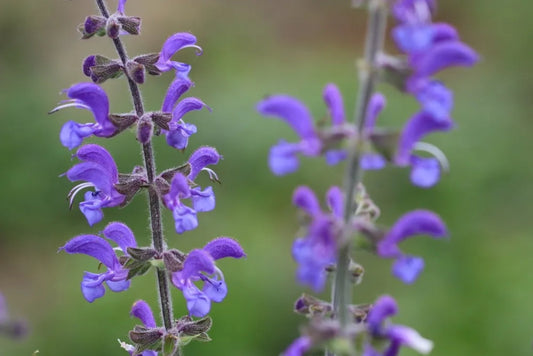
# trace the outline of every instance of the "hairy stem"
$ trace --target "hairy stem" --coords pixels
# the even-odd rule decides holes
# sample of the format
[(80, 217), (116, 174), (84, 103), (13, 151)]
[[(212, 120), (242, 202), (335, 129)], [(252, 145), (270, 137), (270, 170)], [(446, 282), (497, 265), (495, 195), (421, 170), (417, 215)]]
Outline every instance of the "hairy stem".
[[(165, 247), (164, 237), (162, 231), (161, 206), (158, 195), (152, 186), (156, 173), (155, 160), (151, 141), (142, 145), (144, 164), (147, 174), (148, 182), (150, 186), (148, 192), (152, 240), (155, 249), (159, 252), (163, 252)], [(172, 304), (169, 286), (169, 280), (166, 271), (158, 268), (157, 274), (160, 302), (160, 307), (164, 325), (167, 330), (173, 328), (173, 319)], [(126, 75), (137, 117), (141, 117), (144, 113), (142, 98), (138, 85)], [(113, 40), (117, 52), (125, 68), (128, 59), (128, 55), (119, 37)], [(103, 16), (109, 18), (109, 13), (106, 7), (104, 0), (95, 0)]]
[(344, 190), (345, 194), (344, 219), (345, 226), (339, 248), (333, 294), (333, 301), (335, 316), (340, 322), (342, 328), (344, 331), (351, 320), (348, 308), (352, 298), (352, 285), (350, 281), (349, 271), (352, 231), (349, 225), (353, 215), (357, 208), (355, 197), (356, 186), (362, 181), (362, 171), (360, 167), (361, 149), (361, 140), (365, 116), (370, 98), (374, 91), (378, 76), (376, 69), (376, 59), (383, 47), (387, 18), (387, 7), (384, 0), (371, 0), (369, 4), (369, 20), (367, 28), (364, 59), (361, 63), (359, 70), (359, 87), (355, 112), (355, 124), (357, 128), (357, 134), (355, 138), (350, 144), (349, 156), (344, 178)]

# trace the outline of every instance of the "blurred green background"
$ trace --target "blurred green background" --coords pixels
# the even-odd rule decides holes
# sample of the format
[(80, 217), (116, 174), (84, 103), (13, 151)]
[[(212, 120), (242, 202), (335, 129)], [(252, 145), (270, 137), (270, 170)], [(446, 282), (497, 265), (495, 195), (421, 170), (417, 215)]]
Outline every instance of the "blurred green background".
[[(347, 113), (351, 113), (357, 86), (354, 62), (361, 54), (366, 12), (350, 9), (348, 0), (225, 0), (155, 0), (147, 1), (129, 0), (126, 13), (144, 18), (141, 37), (123, 37), (131, 54), (157, 52), (167, 35), (188, 30), (197, 36), (205, 54), (197, 58), (191, 49), (179, 54), (179, 59), (193, 65), (191, 77), (197, 84), (188, 94), (202, 98), (214, 110), (191, 113), (186, 120), (199, 126), (185, 155), (166, 146), (161, 137), (156, 144), (158, 166), (162, 169), (181, 164), (198, 145), (214, 145), (225, 158), (216, 169), (224, 183), (216, 188), (217, 210), (199, 215), (200, 228), (179, 237), (174, 231), (169, 211), (165, 211), (166, 235), (170, 245), (185, 250), (202, 245), (215, 236), (232, 236), (240, 240), (249, 257), (245, 260), (220, 261), (230, 289), (225, 302), (213, 305), (212, 343), (188, 345), (185, 355), (275, 356), (296, 337), (304, 319), (292, 313), (292, 303), (305, 288), (294, 283), (295, 263), (291, 260), (290, 248), (297, 229), (296, 212), (289, 200), (296, 185), (309, 184), (321, 197), (330, 185), (341, 183), (342, 167), (331, 168), (320, 160), (305, 160), (298, 173), (276, 179), (265, 164), (268, 150), (279, 138), (294, 139), (294, 135), (283, 122), (261, 118), (253, 107), (264, 95), (282, 92), (297, 96), (308, 104), (317, 119), (326, 114), (320, 91), (327, 82), (337, 83), (344, 94)], [(469, 0), (441, 0), (437, 20), (451, 22), (458, 27), (464, 40), (479, 51), (483, 60), (473, 70), (455, 69), (441, 76), (457, 95), (454, 113), (459, 128), (449, 134), (432, 136), (429, 140), (444, 149), (451, 163), (451, 171), (434, 190), (421, 190), (410, 185), (407, 171), (391, 168), (364, 176), (368, 190), (382, 210), (381, 224), (389, 224), (413, 208), (435, 209), (447, 223), (452, 237), (445, 242), (420, 237), (402, 245), (406, 251), (426, 258), (426, 270), (416, 284), (408, 287), (390, 276), (390, 262), (362, 253), (357, 257), (368, 273), (354, 294), (354, 302), (368, 302), (385, 293), (396, 296), (401, 311), (394, 321), (412, 326), (436, 343), (433, 355), (531, 355), (533, 338), (533, 247), (531, 206), (533, 191), (531, 96), (533, 92), (531, 49), (533, 3), (525, 1)], [(92, 0), (20, 1), (0, 0), (0, 196), (0, 286), (13, 316), (26, 318), (32, 330), (29, 337), (19, 342), (0, 338), (0, 355), (30, 355), (38, 349), (41, 355), (121, 355), (116, 338), (127, 340), (127, 332), (137, 323), (127, 315), (133, 302), (140, 297), (156, 308), (155, 278), (151, 273), (134, 281), (131, 289), (122, 293), (109, 292), (91, 305), (83, 299), (78, 287), (84, 270), (95, 271), (98, 265), (89, 257), (56, 253), (58, 247), (77, 234), (99, 232), (108, 221), (122, 220), (131, 226), (140, 244), (148, 244), (146, 199), (139, 195), (126, 209), (105, 209), (105, 221), (91, 229), (77, 208), (69, 212), (65, 196), (74, 184), (58, 176), (72, 166), (71, 153), (59, 144), (58, 133), (65, 120), (92, 121), (88, 112), (70, 109), (48, 117), (46, 113), (64, 98), (59, 91), (85, 79), (80, 70), (82, 58), (95, 53), (115, 57), (110, 41), (103, 38), (81, 41), (75, 27), (89, 14), (97, 13)], [(121, 171), (127, 172), (142, 160), (132, 131), (111, 140), (91, 139), (111, 150)], [(383, 86), (389, 101), (379, 123), (399, 128), (416, 108), (416, 102)], [(172, 73), (156, 78), (150, 77), (142, 88), (147, 110), (158, 110)], [(104, 83), (114, 113), (132, 110), (124, 80)], [(187, 313), (181, 294), (173, 290), (175, 313)], [(407, 349), (401, 355), (414, 355)]]

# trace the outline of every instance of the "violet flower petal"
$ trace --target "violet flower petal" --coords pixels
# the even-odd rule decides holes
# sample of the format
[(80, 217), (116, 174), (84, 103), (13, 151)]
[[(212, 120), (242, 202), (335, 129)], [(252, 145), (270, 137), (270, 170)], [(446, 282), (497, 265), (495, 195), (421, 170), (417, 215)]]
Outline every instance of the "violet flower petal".
[(293, 128), (300, 138), (305, 139), (316, 139), (317, 135), (314, 129), (312, 116), (307, 107), (300, 101), (292, 97), (284, 95), (274, 95), (258, 103), (257, 110), (264, 115), (275, 116), (282, 119)]
[(187, 256), (183, 264), (183, 270), (179, 273), (182, 280), (187, 280), (196, 275), (200, 272), (205, 272), (211, 274), (215, 272), (215, 267), (213, 258), (208, 251), (197, 249), (193, 249)]
[(378, 170), (383, 169), (386, 165), (386, 160), (381, 154), (375, 153), (364, 153), (361, 157), (360, 163), (360, 167), (364, 170)]
[(191, 111), (196, 110), (200, 110), (205, 107), (211, 110), (204, 102), (197, 98), (189, 97), (182, 100), (177, 104), (172, 112), (172, 120), (175, 122), (179, 121), (184, 115)]
[(327, 150), (324, 154), (326, 162), (329, 165), (335, 165), (343, 161), (348, 157), (348, 153), (347, 150), (339, 149), (341, 150)]
[(343, 218), (344, 204), (344, 195), (341, 189), (337, 186), (333, 186), (328, 190), (326, 194), (326, 198), (328, 205), (330, 209), (337, 218), (341, 219)]
[(80, 124), (76, 122), (72, 121), (67, 121), (62, 127), (60, 133), (60, 141), (64, 147), (66, 147), (71, 150), (78, 146), (82, 143), (84, 138), (89, 136), (93, 134), (97, 129), (94, 124)]
[(195, 188), (191, 189), (191, 200), (193, 204), (193, 208), (198, 212), (205, 212), (212, 211), (215, 207), (215, 196), (212, 187), (208, 187), (202, 191), (200, 187)]
[(396, 260), (393, 264), (392, 269), (392, 274), (402, 281), (407, 284), (411, 284), (415, 282), (419, 275), (424, 269), (424, 261), (421, 257), (407, 256), (402, 256)]
[(319, 202), (315, 194), (309, 187), (305, 186), (300, 186), (295, 189), (293, 194), (292, 201), (293, 204), (307, 213), (312, 216), (317, 214), (321, 211)]
[(156, 323), (152, 311), (148, 304), (143, 300), (137, 300), (133, 305), (131, 310), (130, 315), (135, 317), (139, 319), (146, 327), (151, 328), (156, 328)]
[(183, 205), (179, 205), (173, 209), (173, 216), (175, 223), (175, 229), (178, 234), (181, 234), (187, 231), (193, 230), (198, 227), (197, 215), (196, 211), (188, 207)]
[(203, 317), (209, 313), (210, 309), (211, 302), (207, 295), (206, 295), (196, 287), (192, 286), (193, 287), (187, 287), (182, 290), (184, 298), (186, 299), (187, 304), (187, 308), (192, 316), (199, 317)]
[(84, 82), (73, 85), (67, 90), (67, 96), (72, 99), (75, 99), (90, 108), (97, 122), (101, 125), (103, 129), (110, 129), (114, 130), (114, 127), (108, 119), (109, 107), (108, 97), (103, 89), (99, 86), (90, 82)]
[(380, 335), (381, 333), (382, 325), (385, 319), (396, 314), (398, 310), (397, 304), (393, 297), (386, 295), (382, 296), (374, 303), (367, 316), (367, 323), (371, 332), (375, 335)]
[(190, 189), (187, 178), (183, 174), (178, 172), (173, 176), (169, 193), (164, 196), (164, 201), (166, 206), (170, 209), (172, 209), (180, 204), (180, 199), (185, 199), (190, 197)]
[(223, 258), (230, 257), (238, 259), (246, 256), (243, 249), (237, 241), (233, 239), (226, 237), (220, 237), (212, 240), (203, 247), (203, 250), (207, 252), (215, 260)]
[(104, 239), (94, 235), (80, 235), (69, 240), (63, 247), (59, 248), (70, 254), (86, 254), (98, 260), (110, 269), (115, 269), (120, 265), (113, 249), (111, 245)]
[(118, 12), (122, 14), (124, 14), (124, 12), (125, 4), (127, 0), (120, 0), (118, 1), (117, 12)]
[(187, 79), (176, 77), (171, 83), (168, 88), (162, 106), (162, 112), (172, 112), (174, 106), (178, 99), (187, 91), (193, 86), (193, 82)]
[(421, 55), (414, 58), (411, 64), (415, 71), (415, 75), (421, 77), (428, 77), (433, 75), (443, 69), (453, 66), (464, 66), (469, 67), (478, 62), (479, 57), (475, 51), (464, 43), (457, 41), (446, 41), (444, 42), (440, 42), (433, 46), (428, 51)]
[(216, 278), (209, 278), (205, 282), (203, 288), (203, 292), (210, 300), (214, 302), (219, 303), (223, 301), (227, 294), (227, 286), (224, 280), (219, 280)]
[(271, 147), (268, 159), (269, 167), (275, 175), (284, 175), (295, 172), (299, 167), (299, 159), (297, 153), (301, 151), (299, 144), (289, 143), (281, 140), (278, 144)]
[(169, 63), (171, 58), (174, 54), (182, 49), (189, 47), (193, 47), (198, 49), (201, 55), (201, 48), (195, 45), (197, 40), (195, 36), (189, 33), (176, 33), (169, 37), (164, 43), (162, 47), (158, 61), (155, 65), (159, 70), (163, 71), (167, 71), (173, 68), (172, 63)]
[(105, 289), (103, 285), (98, 280), (100, 279), (100, 275), (87, 272), (86, 271), (82, 279), (81, 288), (82, 294), (87, 301), (91, 303), (95, 300), (104, 296), (105, 294)]
[(415, 144), (427, 134), (438, 131), (447, 131), (453, 128), (453, 123), (451, 120), (437, 121), (430, 116), (423, 112), (421, 112), (416, 114), (408, 121), (403, 129), (399, 140), (398, 149), (395, 159), (395, 163), (399, 165), (408, 165), (410, 162), (411, 152)]
[(125, 280), (117, 281), (107, 280), (106, 283), (110, 290), (114, 292), (120, 292), (126, 290), (130, 287), (131, 281), (129, 280)]
[(92, 162), (83, 162), (75, 165), (66, 172), (67, 178), (71, 181), (76, 181), (81, 180), (93, 183), (97, 188), (107, 195), (110, 196), (114, 190), (114, 181), (110, 176), (108, 171), (102, 166), (96, 163)]
[(217, 164), (222, 157), (218, 153), (216, 149), (212, 147), (201, 147), (194, 152), (190, 157), (188, 161), (191, 167), (191, 171), (188, 176), (189, 180), (194, 180), (203, 168), (209, 165)]
[(310, 349), (312, 345), (312, 341), (310, 337), (304, 336), (303, 336), (294, 340), (284, 352), (283, 350), (282, 356), (302, 356)]
[(92, 226), (100, 222), (103, 218), (103, 213), (101, 209), (103, 207), (104, 201), (97, 196), (100, 194), (88, 191), (84, 194), (85, 201), (80, 202), (79, 207), (80, 210), (86, 218), (89, 225)]
[(345, 119), (344, 107), (342, 95), (336, 85), (331, 83), (326, 85), (323, 91), (323, 97), (325, 102), (328, 109), (329, 114), (331, 118), (333, 126), (341, 125), (344, 123)]
[(77, 158), (83, 161), (93, 162), (98, 164), (104, 168), (109, 172), (109, 176), (114, 180), (112, 181), (118, 181), (118, 170), (116, 164), (113, 159), (111, 155), (107, 150), (100, 146), (95, 144), (88, 144), (81, 147), (76, 153)]
[(438, 160), (434, 158), (424, 158), (416, 156), (411, 156), (411, 164), (412, 168), (410, 176), (411, 182), (416, 185), (422, 188), (429, 188), (435, 185), (440, 180), (441, 172), (441, 168), (440, 164)]
[(416, 330), (402, 325), (394, 325), (389, 327), (387, 331), (387, 336), (392, 340), (394, 340), (399, 343), (405, 345), (422, 354), (429, 354), (433, 348), (433, 341), (423, 338)]
[(374, 93), (369, 101), (365, 115), (365, 130), (367, 134), (370, 134), (374, 129), (377, 119), (377, 118), (385, 106), (386, 104), (386, 99), (383, 94), (379, 93)]
[(129, 227), (122, 223), (118, 222), (113, 222), (108, 224), (104, 230), (103, 233), (105, 237), (115, 242), (121, 249), (127, 255), (127, 247), (138, 247), (133, 233)]

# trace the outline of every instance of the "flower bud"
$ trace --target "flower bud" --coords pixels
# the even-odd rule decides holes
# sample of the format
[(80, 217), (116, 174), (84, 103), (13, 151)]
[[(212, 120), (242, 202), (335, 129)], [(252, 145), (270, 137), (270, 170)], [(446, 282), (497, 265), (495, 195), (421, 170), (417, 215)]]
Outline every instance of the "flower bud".
[(139, 84), (143, 84), (145, 79), (144, 66), (141, 64), (131, 60), (129, 60), (126, 64), (126, 71), (127, 73), (129, 78), (130, 78), (134, 81)]
[(143, 144), (149, 143), (153, 134), (153, 124), (151, 118), (149, 114), (145, 114), (139, 119), (138, 123), (137, 132), (137, 140)]
[(106, 26), (106, 30), (107, 36), (114, 39), (118, 37), (120, 33), (120, 29), (121, 27), (116, 16), (110, 16), (107, 20)]
[(140, 32), (141, 19), (139, 17), (129, 16), (118, 16), (117, 19), (121, 26), (123, 30), (133, 35), (138, 35)]
[(82, 39), (88, 39), (96, 34), (101, 36), (104, 32), (105, 34), (104, 29), (106, 24), (106, 20), (104, 17), (91, 15), (91, 16), (86, 17), (85, 22), (79, 26), (78, 30), (82, 33)]

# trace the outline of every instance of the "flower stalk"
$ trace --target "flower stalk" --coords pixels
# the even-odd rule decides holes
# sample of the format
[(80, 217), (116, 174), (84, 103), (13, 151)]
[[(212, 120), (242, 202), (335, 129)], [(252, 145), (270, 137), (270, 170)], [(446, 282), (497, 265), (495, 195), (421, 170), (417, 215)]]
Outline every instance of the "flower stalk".
[(351, 241), (352, 230), (349, 223), (358, 206), (355, 197), (355, 191), (357, 186), (362, 180), (363, 171), (360, 167), (361, 152), (360, 148), (364, 125), (364, 120), (370, 99), (374, 92), (378, 77), (376, 59), (383, 48), (387, 19), (387, 7), (384, 0), (370, 0), (369, 5), (369, 21), (367, 27), (364, 58), (359, 65), (359, 80), (360, 84), (358, 92), (354, 123), (357, 129), (357, 133), (349, 144), (349, 156), (344, 177), (344, 190), (345, 194), (344, 207), (344, 229), (342, 238), (340, 242), (333, 292), (334, 315), (339, 321), (343, 331), (351, 321), (348, 306), (351, 302), (352, 290), (348, 268), (350, 263)]
[[(153, 186), (154, 179), (156, 174), (156, 167), (151, 140), (142, 145), (143, 157), (149, 185), (148, 193), (152, 242), (156, 251), (162, 253), (165, 247), (164, 239), (162, 230), (161, 207), (158, 196)], [(171, 297), (170, 293), (168, 276), (164, 269), (157, 268), (157, 275), (159, 295), (160, 307), (164, 325), (166, 330), (172, 329), (173, 325), (173, 317)], [(144, 110), (141, 93), (136, 82), (127, 76), (130, 91), (137, 116), (140, 117), (144, 114)], [(119, 37), (113, 38), (113, 42), (124, 67), (128, 61), (128, 57), (125, 49)], [(104, 0), (95, 0), (100, 11), (105, 18), (109, 18), (109, 13), (105, 4)]]

